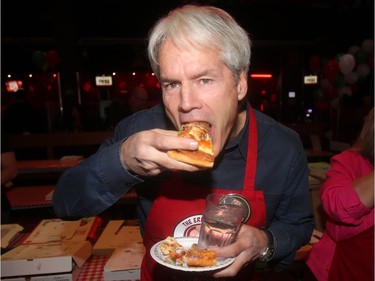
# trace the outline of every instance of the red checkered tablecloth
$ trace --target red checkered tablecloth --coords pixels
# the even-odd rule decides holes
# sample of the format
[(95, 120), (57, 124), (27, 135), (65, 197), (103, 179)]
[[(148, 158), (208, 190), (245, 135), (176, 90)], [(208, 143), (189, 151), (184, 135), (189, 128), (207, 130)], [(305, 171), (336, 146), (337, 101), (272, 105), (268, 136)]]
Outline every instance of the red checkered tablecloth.
[[(104, 281), (103, 274), (104, 267), (109, 257), (110, 256), (91, 256), (81, 269), (80, 273), (76, 281)], [(118, 280), (121, 281), (130, 281), (128, 280)], [(136, 281), (140, 281), (138, 280), (133, 280)]]
[(84, 264), (77, 279), (77, 281), (104, 281), (103, 274), (104, 267), (108, 259), (108, 256), (91, 256), (89, 260)]

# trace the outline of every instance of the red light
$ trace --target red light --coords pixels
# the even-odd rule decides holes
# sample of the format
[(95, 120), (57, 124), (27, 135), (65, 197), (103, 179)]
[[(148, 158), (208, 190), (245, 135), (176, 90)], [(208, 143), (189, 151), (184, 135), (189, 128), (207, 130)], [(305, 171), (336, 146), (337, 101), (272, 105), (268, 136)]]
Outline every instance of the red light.
[(251, 74), (250, 77), (253, 78), (265, 78), (269, 79), (267, 78), (272, 78), (272, 74)]
[(267, 93), (267, 91), (265, 90), (261, 90), (261, 94), (264, 95), (268, 94)]

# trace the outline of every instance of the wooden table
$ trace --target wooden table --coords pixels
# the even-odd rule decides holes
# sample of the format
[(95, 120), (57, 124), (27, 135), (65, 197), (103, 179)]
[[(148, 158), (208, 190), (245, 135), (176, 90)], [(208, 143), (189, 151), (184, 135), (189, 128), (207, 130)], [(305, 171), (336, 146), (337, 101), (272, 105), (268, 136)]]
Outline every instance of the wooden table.
[(19, 174), (28, 174), (49, 173), (60, 173), (78, 164), (81, 160), (20, 160), (22, 161), (17, 161), (18, 173)]

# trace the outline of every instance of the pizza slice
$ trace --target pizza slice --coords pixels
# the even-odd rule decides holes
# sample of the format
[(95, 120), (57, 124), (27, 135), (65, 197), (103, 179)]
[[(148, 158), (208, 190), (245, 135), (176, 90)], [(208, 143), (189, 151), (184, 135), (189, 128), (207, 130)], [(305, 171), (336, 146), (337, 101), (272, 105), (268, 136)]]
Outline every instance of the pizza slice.
[(210, 125), (206, 122), (193, 122), (184, 124), (178, 133), (179, 137), (191, 138), (197, 141), (199, 145), (198, 149), (193, 151), (189, 150), (171, 150), (166, 153), (171, 157), (176, 160), (196, 166), (206, 168), (212, 168), (214, 163), (214, 153), (212, 137), (210, 130)]
[(201, 267), (214, 266), (217, 264), (216, 253), (212, 250), (205, 249), (201, 250), (197, 248), (197, 244), (193, 244), (190, 249), (186, 249), (181, 246), (174, 237), (167, 237), (160, 246), (160, 249), (165, 257), (165, 260), (169, 263), (177, 265), (193, 267)]
[(192, 249), (187, 250), (185, 255), (185, 259), (188, 266), (193, 267), (203, 267), (212, 266), (216, 265), (217, 260), (216, 259), (216, 252), (206, 249), (199, 250), (197, 247), (197, 244), (193, 244), (191, 248)]

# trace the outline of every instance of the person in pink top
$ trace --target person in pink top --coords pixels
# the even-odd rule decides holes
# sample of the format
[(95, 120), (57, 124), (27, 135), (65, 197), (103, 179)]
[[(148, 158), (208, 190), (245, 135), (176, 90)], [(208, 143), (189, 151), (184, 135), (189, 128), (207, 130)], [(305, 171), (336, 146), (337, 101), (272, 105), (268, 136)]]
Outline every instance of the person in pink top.
[(326, 228), (320, 241), (312, 249), (306, 259), (306, 263), (319, 281), (332, 280), (348, 280), (352, 281), (359, 280), (363, 281), (374, 280), (374, 107), (365, 118), (364, 124), (359, 136), (352, 147), (331, 158), (331, 169), (326, 173), (327, 179), (320, 191), (321, 202), (327, 217)]

